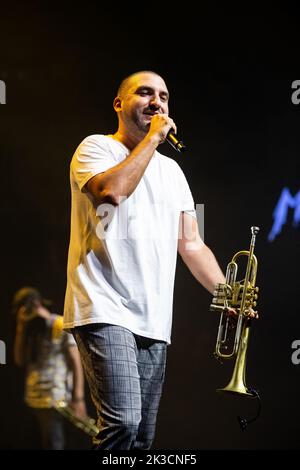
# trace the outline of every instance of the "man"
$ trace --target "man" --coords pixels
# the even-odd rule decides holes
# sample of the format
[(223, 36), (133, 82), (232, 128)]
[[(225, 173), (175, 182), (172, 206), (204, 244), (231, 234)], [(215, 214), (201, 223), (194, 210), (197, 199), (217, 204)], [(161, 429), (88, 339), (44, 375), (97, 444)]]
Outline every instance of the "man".
[(175, 161), (157, 152), (158, 145), (164, 142), (170, 129), (176, 132), (176, 125), (168, 114), (169, 93), (164, 80), (154, 72), (142, 71), (127, 77), (121, 84), (114, 102), (114, 108), (118, 116), (118, 131), (112, 135), (92, 135), (83, 140), (73, 156), (70, 173), (72, 197), (71, 234), (68, 263), (68, 279), (65, 303), (64, 326), (72, 331), (78, 344), (93, 400), (97, 408), (99, 434), (94, 442), (98, 449), (149, 449), (154, 439), (156, 418), (164, 376), (167, 344), (171, 342), (172, 302), (177, 250), (196, 279), (212, 293), (216, 284), (224, 282), (224, 277), (212, 252), (199, 237), (192, 196), (183, 172)]
[(49, 301), (45, 300), (37, 289), (30, 287), (23, 287), (16, 292), (13, 301), (13, 310), (16, 315), (16, 333), (14, 347), (14, 355), (15, 363), (19, 366), (25, 366), (25, 402), (33, 411), (39, 427), (41, 440), (41, 448), (49, 450), (63, 450), (66, 444), (65, 440), (64, 419), (61, 414), (57, 411), (56, 407), (69, 403), (75, 415), (81, 418), (86, 417), (86, 411), (84, 397), (84, 377), (78, 349), (72, 336), (62, 331), (62, 317), (49, 311)]

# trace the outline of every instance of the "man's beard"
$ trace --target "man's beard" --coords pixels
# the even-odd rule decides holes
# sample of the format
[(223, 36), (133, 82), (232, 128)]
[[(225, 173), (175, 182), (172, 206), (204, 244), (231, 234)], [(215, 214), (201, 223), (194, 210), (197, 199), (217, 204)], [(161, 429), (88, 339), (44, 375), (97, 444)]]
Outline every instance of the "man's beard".
[(132, 117), (132, 119), (139, 133), (145, 135), (148, 133), (150, 126), (151, 122), (150, 118), (149, 121), (146, 116), (148, 115), (144, 114), (134, 114)]

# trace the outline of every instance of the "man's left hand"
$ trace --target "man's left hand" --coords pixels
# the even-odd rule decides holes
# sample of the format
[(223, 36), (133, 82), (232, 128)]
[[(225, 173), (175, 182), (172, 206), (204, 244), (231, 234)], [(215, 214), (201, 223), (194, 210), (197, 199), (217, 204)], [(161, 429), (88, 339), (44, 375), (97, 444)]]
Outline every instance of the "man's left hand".
[[(239, 316), (238, 315), (237, 310), (231, 307), (227, 307), (225, 310), (225, 312), (228, 316), (233, 317)], [(259, 318), (258, 312), (253, 310), (252, 307), (249, 311), (249, 315), (247, 315), (248, 318), (252, 318), (257, 319)]]

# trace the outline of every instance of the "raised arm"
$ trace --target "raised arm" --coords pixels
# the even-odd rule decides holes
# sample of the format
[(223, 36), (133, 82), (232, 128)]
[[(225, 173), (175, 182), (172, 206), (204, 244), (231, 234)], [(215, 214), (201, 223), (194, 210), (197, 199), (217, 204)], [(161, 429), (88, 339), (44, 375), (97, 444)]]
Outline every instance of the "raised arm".
[(144, 173), (157, 147), (165, 138), (170, 128), (175, 126), (171, 118), (164, 114), (158, 114), (153, 116), (149, 131), (146, 135), (133, 149), (125, 160), (103, 173), (94, 176), (87, 182), (86, 187), (89, 193), (93, 196), (94, 200), (97, 204), (106, 203), (112, 204), (115, 206), (119, 205), (122, 197), (129, 197), (136, 188)]
[(25, 339), (26, 327), (26, 310), (24, 306), (23, 306), (18, 309), (16, 320), (16, 333), (14, 343), (14, 360), (17, 366), (21, 367), (25, 365), (25, 361), (26, 353), (25, 349), (26, 343)]

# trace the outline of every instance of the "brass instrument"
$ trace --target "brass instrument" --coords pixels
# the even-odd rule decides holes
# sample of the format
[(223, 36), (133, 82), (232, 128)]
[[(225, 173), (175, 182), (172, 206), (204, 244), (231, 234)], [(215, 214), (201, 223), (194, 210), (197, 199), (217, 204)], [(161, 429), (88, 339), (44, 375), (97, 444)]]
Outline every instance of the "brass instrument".
[(54, 408), (69, 421), (78, 428), (90, 436), (94, 437), (100, 432), (96, 425), (94, 419), (88, 416), (83, 418), (78, 417), (74, 412), (72, 408), (63, 400), (60, 400), (55, 403)]
[[(251, 323), (250, 314), (252, 309), (256, 307), (257, 294), (259, 289), (255, 286), (257, 271), (257, 259), (254, 253), (255, 240), (259, 229), (258, 227), (251, 227), (252, 236), (249, 251), (240, 251), (235, 254), (227, 267), (225, 284), (218, 284), (216, 287), (210, 310), (215, 311), (220, 311), (221, 313), (215, 350), (215, 357), (223, 359), (230, 359), (236, 357), (236, 361), (231, 380), (226, 387), (216, 390), (220, 392), (229, 393), (252, 398), (259, 397), (257, 391), (246, 386), (245, 379), (246, 363), (246, 359)], [(239, 281), (236, 280), (238, 270), (237, 259), (243, 256), (248, 257), (245, 278)], [(234, 308), (237, 313), (237, 317), (230, 317), (225, 313), (228, 307)]]

